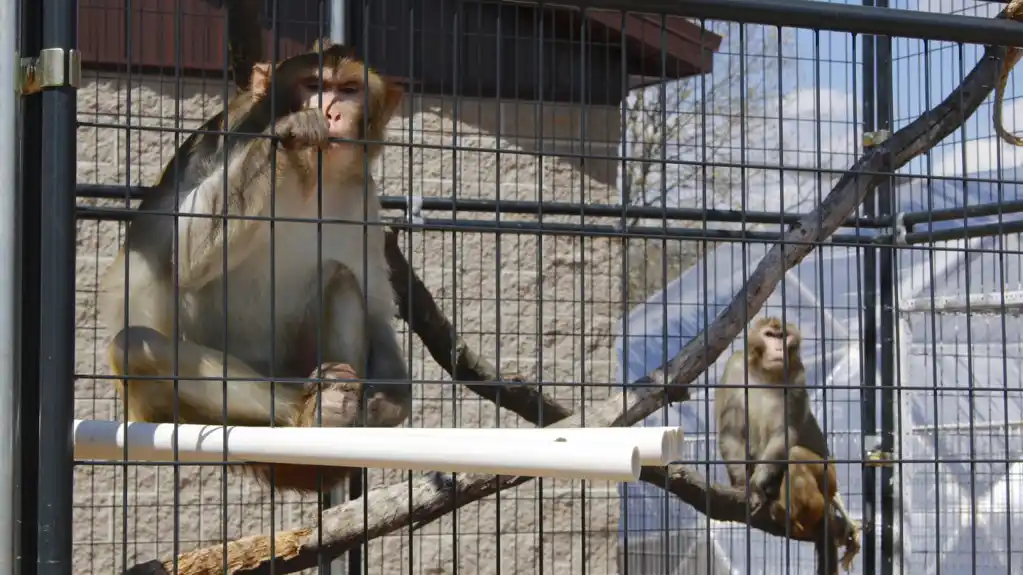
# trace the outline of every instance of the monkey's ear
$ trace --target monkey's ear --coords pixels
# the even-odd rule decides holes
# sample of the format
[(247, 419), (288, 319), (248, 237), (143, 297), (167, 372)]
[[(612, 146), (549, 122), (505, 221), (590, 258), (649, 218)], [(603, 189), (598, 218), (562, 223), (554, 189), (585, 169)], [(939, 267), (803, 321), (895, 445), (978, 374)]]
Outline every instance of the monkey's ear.
[(380, 124), (385, 125), (389, 122), (396, 112), (404, 96), (404, 90), (402, 86), (392, 81), (385, 81), (385, 92), (383, 98), (383, 104), (381, 109)]
[(271, 81), (272, 67), (270, 63), (266, 62), (258, 62), (253, 67), (250, 83), (250, 88), (254, 97), (264, 97), (269, 91)]

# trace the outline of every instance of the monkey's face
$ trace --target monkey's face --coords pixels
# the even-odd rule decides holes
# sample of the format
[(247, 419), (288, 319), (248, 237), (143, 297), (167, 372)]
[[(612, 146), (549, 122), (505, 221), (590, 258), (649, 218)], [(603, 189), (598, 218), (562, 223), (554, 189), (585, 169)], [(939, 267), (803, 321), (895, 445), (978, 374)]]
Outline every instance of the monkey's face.
[[(352, 73), (345, 74), (343, 69), (325, 69), (321, 79), (315, 75), (307, 77), (296, 83), (294, 90), (294, 97), (300, 109), (318, 109), (322, 111), (327, 121), (330, 137), (353, 140), (359, 138), (363, 122), (364, 100), (366, 93), (363, 79)], [(331, 141), (329, 149), (330, 154), (351, 146), (351, 142)]]
[[(269, 63), (257, 64), (253, 72), (252, 89), (257, 98), (266, 98), (271, 90), (271, 73), (276, 77), (277, 103), (285, 107), (284, 113), (293, 113), (305, 110), (319, 110), (325, 118), (329, 137), (348, 141), (332, 141), (324, 152), (334, 166), (343, 168), (355, 160), (362, 160), (363, 151), (368, 149), (370, 156), (375, 156), (380, 146), (375, 143), (384, 140), (386, 127), (404, 96), (401, 88), (385, 80), (366, 66), (345, 47), (340, 45), (332, 45), (320, 53), (316, 51), (290, 58), (282, 62), (272, 72)], [(354, 140), (370, 140), (366, 144)]]
[(793, 324), (786, 325), (783, 331), (781, 322), (775, 318), (770, 318), (765, 322), (761, 323), (756, 331), (756, 335), (761, 348), (760, 359), (762, 369), (766, 371), (779, 372), (783, 370), (787, 364), (797, 359), (800, 343), (800, 336), (797, 328)]

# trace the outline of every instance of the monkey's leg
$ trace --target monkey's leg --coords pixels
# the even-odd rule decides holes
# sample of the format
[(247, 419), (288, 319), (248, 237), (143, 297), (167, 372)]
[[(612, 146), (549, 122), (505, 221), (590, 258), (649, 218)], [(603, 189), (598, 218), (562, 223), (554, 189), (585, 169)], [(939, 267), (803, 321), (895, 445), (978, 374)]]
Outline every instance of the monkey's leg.
[[(194, 343), (182, 341), (177, 346), (178, 371), (177, 386), (177, 405), (180, 421), (207, 424), (223, 424), (225, 412), (228, 424), (265, 426), (271, 424), (271, 412), (273, 407), (273, 424), (290, 425), (300, 409), (305, 394), (303, 384), (278, 383), (271, 397), (271, 382), (258, 380), (263, 377), (244, 362), (228, 355), (225, 362), (223, 353)], [(125, 398), (129, 421), (173, 422), (175, 406), (174, 363), (174, 342), (155, 329), (142, 326), (128, 326), (115, 336), (108, 349), (109, 360), (115, 373), (123, 378), (127, 391)], [(132, 379), (132, 376), (146, 376), (148, 379)], [(222, 384), (226, 367), (227, 380)]]
[(365, 373), (366, 379), (359, 390), (360, 412), (351, 414), (352, 421), (345, 425), (362, 425), (374, 427), (391, 427), (401, 424), (411, 412), (411, 386), (397, 335), (391, 324), (391, 318), (368, 308), (361, 288), (351, 271), (341, 264), (335, 264), (336, 268), (326, 284), (327, 304), (324, 320), (325, 336), (323, 357), (329, 362), (350, 364), (357, 373)]
[[(174, 386), (172, 380), (130, 380), (131, 374), (164, 377), (173, 373), (173, 342), (155, 330), (143, 327), (129, 327), (117, 335), (110, 347), (110, 358), (115, 370), (124, 376), (129, 388), (126, 398), (129, 419), (156, 422), (172, 422), (174, 413)], [(281, 426), (309, 426), (308, 406), (316, 404), (315, 384), (277, 383), (271, 400), (271, 382), (257, 380), (261, 375), (239, 359), (228, 356), (226, 363), (228, 378), (243, 378), (249, 381), (227, 381), (227, 422), (231, 424), (265, 426), (270, 424), (271, 405), (275, 406), (273, 424)], [(178, 353), (179, 364), (178, 399), (179, 416), (183, 423), (223, 424), (224, 388), (220, 381), (225, 366), (222, 353), (193, 343), (181, 342)], [(282, 464), (249, 464), (242, 469), (263, 483), (281, 490), (315, 491), (319, 485), (318, 473), (322, 472), (324, 489), (329, 489), (345, 478), (351, 470), (343, 468)], [(358, 394), (335, 387), (353, 384), (348, 382), (337, 384), (324, 394), (326, 405), (341, 405), (341, 413), (355, 413)], [(331, 420), (327, 410), (324, 425), (346, 424)], [(125, 350), (128, 354), (127, 366), (123, 362)], [(200, 377), (213, 378), (205, 381), (195, 379)]]
[(367, 377), (372, 380), (365, 385), (364, 392), (366, 400), (367, 425), (390, 427), (399, 425), (409, 417), (412, 407), (412, 388), (404, 356), (400, 347), (397, 334), (388, 318), (371, 315), (368, 319), (368, 343), (369, 347)]
[[(365, 369), (368, 345), (372, 342), (373, 322), (366, 319), (366, 305), (356, 278), (349, 269), (335, 262), (325, 262), (321, 272), (326, 280), (323, 284), (324, 301), (322, 308), (312, 301), (309, 307), (310, 316), (304, 324), (299, 350), (299, 365), (314, 364), (317, 348), (322, 342), (322, 357), (324, 362), (309, 375), (312, 380), (305, 388), (298, 417), (293, 425), (304, 427), (349, 427), (364, 424), (373, 426), (398, 424), (405, 419), (404, 414), (395, 414), (393, 406), (369, 393), (366, 385), (358, 379), (357, 373)], [(328, 490), (342, 482), (356, 469), (343, 467), (323, 467), (287, 464), (251, 466), (252, 472), (262, 482), (284, 488), (310, 492), (321, 488)], [(319, 343), (316, 335), (323, 335)]]

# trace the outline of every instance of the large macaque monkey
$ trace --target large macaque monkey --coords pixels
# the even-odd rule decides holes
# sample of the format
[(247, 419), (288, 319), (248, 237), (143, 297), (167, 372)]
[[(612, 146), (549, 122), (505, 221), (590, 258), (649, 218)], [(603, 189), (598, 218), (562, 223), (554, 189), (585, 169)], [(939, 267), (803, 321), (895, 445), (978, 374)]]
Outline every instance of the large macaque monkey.
[[(720, 384), (715, 393), (715, 409), (718, 445), (733, 487), (750, 487), (750, 504), (755, 515), (766, 502), (773, 519), (783, 522), (788, 517), (791, 535), (804, 538), (820, 535), (821, 523), (827, 515), (831, 540), (846, 548), (841, 563), (847, 571), (859, 549), (859, 525), (850, 518), (839, 495), (834, 465), (823, 464), (830, 456), (826, 440), (810, 408), (805, 372), (800, 355), (801, 336), (798, 328), (775, 317), (764, 317), (756, 320), (749, 332), (747, 352), (737, 351), (728, 360)], [(829, 514), (829, 502), (833, 503), (835, 513)]]
[[(254, 65), (250, 90), (238, 94), (223, 113), (208, 120), (202, 130), (225, 132), (229, 135), (196, 133), (184, 143), (130, 221), (122, 251), (103, 277), (100, 308), (106, 325), (118, 331), (107, 351), (130, 421), (174, 422), (216, 424), (298, 426), (395, 426), (406, 420), (411, 408), (411, 387), (397, 336), (390, 323), (397, 310), (385, 256), (378, 195), (363, 162), (377, 157), (386, 126), (401, 102), (403, 91), (365, 68), (347, 47), (318, 42), (311, 52), (271, 65), (265, 62)], [(316, 490), (319, 471), (326, 489), (347, 477), (348, 469), (277, 464), (274, 484), (281, 490)], [(247, 467), (264, 482), (271, 477), (267, 464)], [(348, 381), (295, 382), (322, 374), (324, 379), (344, 378)], [(275, 222), (271, 249), (271, 216), (309, 220)], [(372, 140), (368, 144), (336, 141), (331, 138)]]

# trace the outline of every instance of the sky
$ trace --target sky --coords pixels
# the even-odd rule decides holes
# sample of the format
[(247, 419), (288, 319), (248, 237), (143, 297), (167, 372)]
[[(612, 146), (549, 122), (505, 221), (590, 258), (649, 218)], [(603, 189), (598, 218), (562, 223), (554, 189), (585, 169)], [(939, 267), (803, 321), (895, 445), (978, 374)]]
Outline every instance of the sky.
[[(756, 103), (767, 118), (758, 129), (733, 130), (717, 160), (745, 164), (784, 165), (838, 170), (849, 167), (858, 157), (862, 106), (861, 39), (846, 33), (785, 29), (781, 46), (785, 73), (771, 72), (772, 86), (767, 90), (754, 91)], [(974, 65), (984, 50), (981, 46), (899, 38), (893, 39), (893, 103), (896, 129), (901, 128), (947, 96)], [(918, 158), (902, 171), (911, 174), (960, 177), (1023, 165), (1023, 151), (993, 137), (992, 111), (993, 97), (989, 98), (962, 129), (948, 137), (927, 156)], [(739, 182), (736, 169), (725, 190), (733, 190), (709, 200), (716, 207), (773, 210), (812, 207), (831, 187), (809, 172), (769, 170), (744, 174)], [(892, 8), (993, 17), (1005, 5), (967, 0), (891, 0)], [(739, 28), (735, 23), (711, 22), (712, 29), (724, 31), (725, 39), (715, 59), (714, 72), (703, 79), (709, 86), (739, 68)], [(668, 205), (701, 205), (705, 187), (702, 177), (695, 177), (668, 174)], [(1011, 75), (1004, 104), (1003, 121), (1008, 130), (1023, 133), (1023, 72)], [(680, 139), (682, 145), (670, 146), (666, 156), (698, 162), (703, 156), (700, 120), (694, 120)], [(710, 116), (720, 119), (738, 114), (738, 91), (745, 87), (734, 81), (731, 99), (719, 95), (707, 104)], [(704, 90), (698, 85), (678, 102), (669, 97), (668, 108), (697, 119), (703, 106), (698, 95)], [(757, 49), (748, 47), (746, 70), (758, 70)], [(660, 195), (659, 178), (653, 177), (651, 193)], [(747, 37), (770, 29), (747, 27)], [(748, 85), (756, 81), (755, 74), (746, 74)], [(740, 189), (748, 190), (745, 197), (737, 197)], [(768, 46), (777, 53), (776, 42)], [(860, 4), (855, 0), (840, 3)]]

